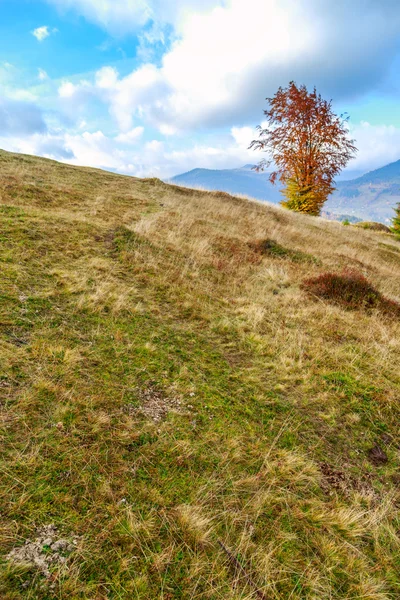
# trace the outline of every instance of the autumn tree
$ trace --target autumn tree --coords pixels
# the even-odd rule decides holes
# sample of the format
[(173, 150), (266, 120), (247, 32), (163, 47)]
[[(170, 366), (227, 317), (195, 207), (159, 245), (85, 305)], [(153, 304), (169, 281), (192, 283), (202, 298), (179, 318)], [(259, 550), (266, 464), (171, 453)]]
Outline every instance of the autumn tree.
[(392, 230), (395, 234), (396, 236), (400, 238), (400, 202), (395, 210), (396, 214), (397, 215), (393, 218), (392, 225)]
[(268, 108), (264, 112), (267, 123), (265, 127), (258, 126), (259, 138), (251, 143), (250, 148), (265, 151), (269, 157), (261, 161), (255, 169), (259, 171), (268, 168), (272, 163), (276, 166), (269, 178), (273, 185), (278, 179), (284, 186), (282, 192), (286, 199), (281, 202), (287, 208), (312, 215), (319, 215), (322, 207), (328, 197), (334, 190), (334, 179), (357, 151), (353, 141), (348, 136), (347, 121), (348, 117), (335, 115), (332, 109), (332, 102), (324, 100), (315, 88), (310, 93), (304, 85), (298, 87), (292, 80), (287, 88), (280, 87), (272, 98), (267, 98)]

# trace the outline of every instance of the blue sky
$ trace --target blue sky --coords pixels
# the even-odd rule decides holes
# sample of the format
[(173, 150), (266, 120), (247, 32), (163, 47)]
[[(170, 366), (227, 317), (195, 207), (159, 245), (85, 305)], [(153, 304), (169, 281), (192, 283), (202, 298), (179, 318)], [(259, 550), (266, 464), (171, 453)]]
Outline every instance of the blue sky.
[(262, 121), (265, 98), (292, 79), (318, 89), (326, 97), (332, 98), (337, 112), (347, 111), (351, 116), (350, 127), (359, 149), (358, 157), (348, 168), (348, 173), (364, 172), (400, 158), (400, 3), (395, 0), (251, 0), (93, 0), (0, 0), (0, 148), (41, 155), (75, 164), (89, 165), (134, 175), (167, 177), (196, 167), (231, 168), (262, 158), (246, 148), (255, 135), (254, 127)]

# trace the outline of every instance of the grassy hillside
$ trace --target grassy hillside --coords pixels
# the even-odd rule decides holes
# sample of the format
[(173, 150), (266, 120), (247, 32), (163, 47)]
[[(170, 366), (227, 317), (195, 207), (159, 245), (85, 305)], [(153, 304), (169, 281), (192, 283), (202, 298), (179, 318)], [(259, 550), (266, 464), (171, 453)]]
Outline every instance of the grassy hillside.
[[(362, 220), (377, 221), (389, 225), (394, 217), (395, 208), (400, 199), (400, 161), (397, 161), (355, 179), (335, 182), (336, 190), (329, 198), (325, 206), (326, 214), (340, 220), (347, 216)], [(282, 201), (281, 184), (273, 185), (269, 182), (269, 173), (253, 171), (251, 165), (247, 165), (238, 169), (213, 170), (209, 169), (195, 169), (172, 178), (172, 183), (194, 188), (201, 188), (207, 190), (222, 190), (230, 193), (244, 195), (278, 204)]]
[(388, 235), (354, 228), (215, 193), (197, 192), (167, 185), (156, 179), (142, 180), (0, 152), (0, 343), (1, 487), (0, 596), (2, 600), (137, 599), (393, 600), (400, 597), (399, 493), (400, 321), (375, 310), (350, 311), (306, 295), (299, 286), (303, 279), (348, 266), (358, 269), (388, 298), (400, 301), (400, 243)]

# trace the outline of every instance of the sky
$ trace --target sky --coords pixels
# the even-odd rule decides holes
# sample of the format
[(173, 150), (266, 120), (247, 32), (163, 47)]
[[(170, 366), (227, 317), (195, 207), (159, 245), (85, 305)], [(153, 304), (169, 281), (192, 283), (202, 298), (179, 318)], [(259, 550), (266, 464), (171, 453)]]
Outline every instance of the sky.
[(73, 164), (97, 167), (140, 177), (151, 176), (166, 178), (199, 167), (217, 169), (238, 167), (261, 160), (262, 154), (248, 150), (249, 143), (256, 137), (255, 127), (262, 122), (267, 98), (292, 80), (318, 90), (326, 99), (332, 99), (335, 112), (350, 114), (350, 131), (359, 150), (357, 158), (350, 163), (345, 174), (363, 173), (400, 159), (400, 2), (395, 0), (196, 0), (25, 0), (0, 0), (0, 147), (7, 150), (39, 155)]

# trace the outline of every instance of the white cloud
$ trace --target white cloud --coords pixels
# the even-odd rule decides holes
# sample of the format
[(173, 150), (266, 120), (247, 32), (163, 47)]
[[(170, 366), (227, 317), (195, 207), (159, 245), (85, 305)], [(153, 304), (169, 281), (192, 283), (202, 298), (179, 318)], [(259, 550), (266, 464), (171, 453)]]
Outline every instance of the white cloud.
[(248, 148), (252, 140), (255, 139), (256, 135), (254, 128), (246, 126), (244, 127), (232, 127), (231, 134), (233, 138), (239, 146), (244, 148)]
[(48, 79), (48, 75), (46, 71), (44, 69), (40, 68), (38, 70), (38, 79), (41, 81), (46, 81), (44, 80)]
[(400, 128), (390, 125), (372, 125), (367, 122), (362, 122), (361, 124), (350, 126), (350, 135), (356, 140), (356, 145), (359, 150), (355, 160), (349, 162), (349, 170), (356, 170), (364, 172), (378, 168), (392, 162), (399, 160), (400, 154)]
[(111, 89), (117, 85), (118, 77), (118, 72), (112, 67), (102, 67), (96, 74), (96, 84), (98, 88), (103, 89)]
[(73, 158), (73, 153), (65, 147), (65, 137), (61, 134), (39, 133), (34, 134), (14, 137), (10, 138), (0, 138), (0, 146), (10, 151), (42, 156), (48, 158), (56, 159), (66, 161)]
[(55, 5), (61, 10), (74, 10), (90, 21), (98, 25), (113, 35), (122, 35), (134, 32), (148, 23), (153, 22), (172, 24), (178, 30), (188, 14), (194, 11), (204, 11), (218, 4), (223, 4), (225, 0), (176, 0), (169, 2), (164, 0), (46, 0), (51, 4)]
[(156, 66), (149, 64), (145, 64), (129, 75), (125, 78), (119, 79), (118, 73), (114, 68), (106, 67), (102, 68), (96, 75), (96, 82), (95, 86), (102, 97), (110, 106), (110, 112), (115, 118), (120, 129), (125, 132), (132, 128), (132, 124), (134, 116), (141, 117), (145, 115), (147, 108), (155, 102), (159, 102), (166, 92), (165, 86), (160, 73)]
[[(325, 95), (337, 99), (352, 98), (378, 86), (393, 58), (400, 24), (400, 4), (394, 0), (353, 0), (350, 8), (347, 0), (324, 2), (320, 0), (175, 0), (46, 0), (62, 9), (72, 9), (113, 34), (121, 34), (142, 29), (139, 37), (147, 44), (163, 48), (164, 56), (153, 65), (153, 54), (142, 51), (148, 60), (123, 77), (114, 67), (104, 66), (90, 79), (47, 83), (47, 87), (55, 90), (58, 110), (63, 112), (63, 126), (74, 127), (69, 133), (33, 133), (41, 124), (42, 115), (28, 110), (30, 117), (36, 116), (36, 125), (24, 124), (30, 131), (26, 138), (12, 138), (25, 152), (28, 147), (35, 153), (57, 157), (75, 164), (85, 164), (140, 175), (156, 174), (165, 177), (196, 167), (231, 168), (259, 160), (259, 154), (248, 151), (248, 145), (257, 134), (251, 125), (261, 121), (266, 96), (274, 93), (279, 85), (286, 85), (290, 79), (316, 86)], [(351, 130), (361, 151), (349, 168), (368, 170), (400, 157), (400, 131), (393, 127), (364, 124)], [(44, 25), (32, 32), (40, 42), (54, 31)], [(35, 100), (30, 91), (17, 89), (9, 93), (17, 99)], [(165, 139), (139, 142), (154, 127)], [(117, 133), (108, 136), (100, 130), (112, 131), (104, 106), (112, 117)], [(22, 114), (7, 125), (11, 137)], [(2, 65), (0, 76), (5, 78), (10, 68)], [(173, 26), (173, 36), (165, 37), (172, 27), (164, 28), (165, 22)], [(43, 82), (47, 75), (41, 68), (37, 76)], [(0, 104), (0, 121), (7, 114)], [(54, 99), (46, 98), (43, 105), (49, 107)]]
[(37, 28), (32, 31), (32, 35), (40, 42), (41, 42), (50, 36), (50, 31), (48, 26), (42, 26)]
[(154, 140), (147, 142), (145, 145), (145, 149), (148, 150), (152, 152), (159, 152), (163, 150), (164, 148), (164, 143), (158, 140)]
[(67, 161), (73, 164), (83, 165), (116, 170), (122, 170), (124, 162), (118, 154), (118, 150), (113, 143), (112, 139), (104, 135), (103, 131), (98, 131), (93, 133), (87, 132), (77, 135), (65, 134), (65, 147), (73, 153), (74, 158)]
[[(113, 67), (105, 67), (98, 72), (93, 88), (98, 97), (106, 103), (122, 131), (130, 130), (134, 119), (142, 118), (163, 133), (229, 125), (235, 122), (256, 122), (260, 118), (265, 96), (273, 94), (279, 85), (285, 85), (292, 79), (316, 86), (324, 94), (338, 99), (359, 94), (380, 83), (391, 63), (400, 26), (400, 6), (393, 1), (354, 0), (350, 12), (347, 0), (340, 0), (328, 5), (318, 0), (229, 0), (204, 3), (201, 11), (193, 12), (193, 6), (198, 6), (199, 2), (179, 2), (177, 8), (169, 11), (153, 0), (150, 4), (133, 3), (145, 14), (158, 6), (160, 13), (156, 16), (174, 19), (178, 37), (163, 57), (161, 65), (146, 63), (122, 78)], [(114, 1), (117, 10), (112, 12), (108, 0), (101, 4), (100, 13), (120, 19), (131, 3)], [(68, 4), (92, 12), (95, 3), (90, 0), (69, 0)]]
[(58, 93), (61, 98), (71, 98), (77, 90), (79, 88), (70, 82), (66, 81), (59, 86)]
[(173, 136), (177, 134), (178, 133), (178, 129), (172, 125), (166, 124), (160, 124), (159, 126), (159, 130), (162, 135), (167, 136)]
[(120, 134), (116, 137), (115, 140), (124, 144), (136, 144), (138, 141), (143, 135), (144, 131), (144, 127), (140, 126), (138, 126), (125, 133)]
[[(260, 156), (256, 153), (248, 150), (248, 142), (253, 138), (254, 130), (247, 127), (233, 127), (230, 134), (222, 136), (213, 136), (197, 142), (186, 141), (177, 147), (174, 141), (169, 139), (164, 141), (155, 139), (135, 145), (143, 134), (143, 128), (139, 126), (129, 132), (115, 136), (108, 136), (100, 130), (93, 132), (88, 131), (72, 133), (60, 132), (51, 134), (44, 131), (35, 131), (35, 121), (26, 123), (24, 130), (17, 128), (8, 130), (9, 137), (0, 137), (0, 146), (10, 150), (54, 158), (71, 164), (97, 167), (137, 176), (156, 176), (165, 178), (196, 168), (223, 169), (240, 167), (245, 164), (258, 162)], [(400, 153), (400, 128), (382, 125), (378, 126), (363, 123), (352, 127), (351, 135), (355, 137), (360, 151), (356, 160), (350, 163), (349, 171), (365, 172), (379, 167), (399, 159)], [(24, 116), (28, 114), (25, 105)]]
[(126, 133), (115, 136), (108, 136), (100, 130), (93, 132), (86, 131), (47, 133), (33, 133), (29, 135), (17, 135), (6, 140), (0, 139), (0, 146), (13, 151), (39, 155), (63, 161), (71, 164), (97, 167), (142, 177), (147, 176), (155, 176), (167, 178), (195, 167), (214, 168), (233, 168), (252, 162), (253, 154), (244, 146), (239, 146), (231, 134), (218, 138), (209, 138), (207, 142), (186, 143), (177, 148), (173, 140), (169, 139), (165, 141), (154, 139), (137, 144), (143, 133), (143, 127), (139, 126)]

